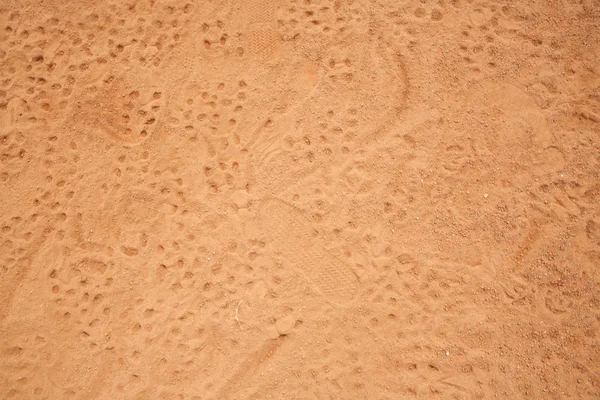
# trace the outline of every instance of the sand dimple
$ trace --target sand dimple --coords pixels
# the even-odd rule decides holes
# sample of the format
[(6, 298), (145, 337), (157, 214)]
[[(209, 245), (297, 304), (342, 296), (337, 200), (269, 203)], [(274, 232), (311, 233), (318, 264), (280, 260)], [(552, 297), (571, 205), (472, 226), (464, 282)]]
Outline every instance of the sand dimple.
[(559, 1), (424, 0), (420, 1), (268, 0), (215, 0), (207, 1), (139, 0), (123, 2), (4, 0), (0, 4), (0, 399), (374, 399), (600, 398), (599, 347), (600, 184), (599, 99), (600, 10), (596, 0)]

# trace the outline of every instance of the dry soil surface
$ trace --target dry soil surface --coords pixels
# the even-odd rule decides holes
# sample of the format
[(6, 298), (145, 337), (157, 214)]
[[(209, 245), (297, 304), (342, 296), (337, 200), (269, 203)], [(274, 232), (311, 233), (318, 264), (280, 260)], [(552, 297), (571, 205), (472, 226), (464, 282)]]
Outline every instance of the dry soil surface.
[(230, 0), (176, 1), (2, 0), (0, 7), (0, 399), (489, 399), (598, 399), (600, 395), (600, 7), (598, 0)]

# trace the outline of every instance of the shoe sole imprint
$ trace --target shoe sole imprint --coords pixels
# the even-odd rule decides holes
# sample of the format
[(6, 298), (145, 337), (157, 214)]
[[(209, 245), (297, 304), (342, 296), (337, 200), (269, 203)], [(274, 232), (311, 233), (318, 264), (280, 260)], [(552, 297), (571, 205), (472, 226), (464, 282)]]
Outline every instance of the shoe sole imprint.
[(277, 29), (270, 23), (251, 24), (248, 29), (248, 47), (251, 54), (256, 58), (262, 60), (269, 60), (276, 56), (279, 49), (279, 39)]
[(276, 0), (248, 0), (245, 6), (245, 10), (248, 20), (247, 35), (248, 47), (251, 55), (260, 60), (269, 60), (277, 55), (279, 48), (279, 36), (276, 17), (277, 7)]
[(291, 262), (294, 268), (301, 270), (312, 283), (316, 285), (323, 294), (331, 300), (345, 302), (354, 298), (358, 288), (358, 279), (348, 266), (321, 247), (313, 237), (310, 223), (299, 209), (280, 200), (268, 199), (263, 202), (260, 207), (261, 223), (265, 235), (280, 254)]

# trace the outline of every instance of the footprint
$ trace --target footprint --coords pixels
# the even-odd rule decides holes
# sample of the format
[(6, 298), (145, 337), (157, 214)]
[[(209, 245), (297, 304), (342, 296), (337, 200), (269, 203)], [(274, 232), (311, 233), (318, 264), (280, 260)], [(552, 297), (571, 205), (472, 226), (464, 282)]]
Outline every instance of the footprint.
[(0, 301), (0, 322), (9, 315), (13, 300), (13, 299), (20, 284), (26, 277), (31, 267), (32, 263), (31, 259), (28, 257), (24, 257), (24, 258), (17, 260), (12, 263), (5, 266), (4, 265), (0, 266), (0, 270), (2, 279), (0, 282), (1, 303)]
[(146, 90), (142, 92), (130, 88), (123, 82), (116, 82), (108, 86), (100, 89), (95, 88), (87, 93), (84, 101), (75, 108), (74, 119), (82, 124), (82, 129), (96, 131), (118, 142), (129, 144), (140, 144), (152, 135), (157, 126), (161, 123), (163, 101), (161, 92), (157, 90)]
[(243, 382), (242, 378), (250, 378), (255, 377), (258, 371), (271, 360), (273, 359), (274, 355), (285, 341), (287, 337), (283, 336), (273, 340), (267, 340), (255, 351), (249, 355), (247, 359), (235, 370), (233, 374), (226, 382), (224, 386), (219, 390), (217, 398), (233, 398), (233, 394), (242, 390), (240, 383)]
[(252, 56), (259, 60), (268, 60), (274, 58), (277, 54), (279, 50), (279, 34), (277, 24), (277, 2), (274, 0), (251, 0), (246, 3), (246, 12), (248, 25), (247, 32), (248, 47)]
[(480, 27), (488, 24), (494, 15), (492, 11), (487, 8), (476, 8), (469, 13), (469, 17), (474, 26)]
[(294, 267), (302, 271), (312, 283), (316, 285), (323, 294), (335, 302), (344, 302), (353, 299), (358, 289), (358, 282), (356, 276), (349, 267), (329, 253), (318, 243), (316, 238), (312, 236), (310, 223), (300, 210), (278, 199), (264, 200), (260, 207), (261, 223), (265, 234), (279, 253), (290, 261)]
[(279, 45), (278, 33), (271, 23), (261, 23), (259, 24), (252, 24), (248, 29), (248, 47), (252, 55), (258, 59), (265, 60), (272, 59), (277, 54)]
[(277, 0), (249, 0), (247, 3), (247, 9), (246, 9), (248, 20), (250, 24), (256, 23), (267, 22), (276, 20), (277, 6)]
[(556, 290), (552, 289), (548, 289), (544, 297), (544, 302), (545, 306), (548, 310), (554, 314), (561, 314), (567, 312), (572, 307), (573, 303), (571, 299), (566, 295)]

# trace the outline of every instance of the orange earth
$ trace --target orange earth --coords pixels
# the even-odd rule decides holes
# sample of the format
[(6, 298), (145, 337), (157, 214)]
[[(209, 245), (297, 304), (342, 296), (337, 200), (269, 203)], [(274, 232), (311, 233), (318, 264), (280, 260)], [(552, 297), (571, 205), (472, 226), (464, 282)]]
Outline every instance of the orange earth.
[(118, 1), (2, 0), (0, 7), (0, 399), (491, 399), (598, 399), (600, 395), (600, 6), (599, 0), (290, 0)]

